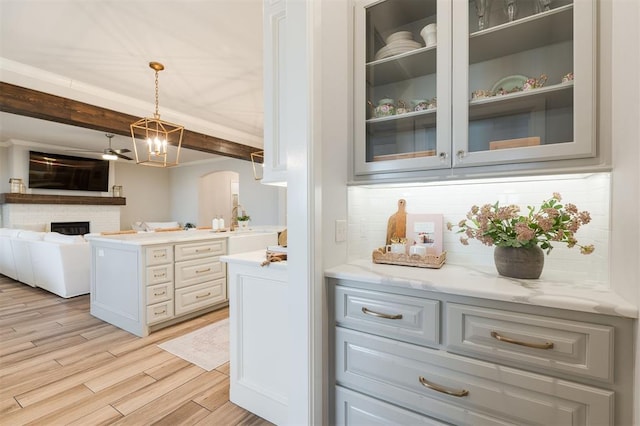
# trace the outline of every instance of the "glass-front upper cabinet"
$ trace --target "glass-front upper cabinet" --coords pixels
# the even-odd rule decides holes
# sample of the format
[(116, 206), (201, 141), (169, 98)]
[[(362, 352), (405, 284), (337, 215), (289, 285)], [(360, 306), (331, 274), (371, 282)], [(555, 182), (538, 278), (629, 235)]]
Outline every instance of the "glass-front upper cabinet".
[(453, 167), (474, 166), (591, 157), (596, 155), (595, 130), (595, 31), (596, 25), (595, 0), (465, 0), (453, 2), (454, 29), (453, 44)]
[(354, 152), (354, 168), (356, 175), (441, 168), (450, 168), (451, 128), (451, 7), (449, 1), (425, 0), (393, 0), (375, 1), (370, 0), (355, 2), (354, 91), (354, 136), (356, 141)]
[(566, 162), (548, 161), (584, 159), (596, 156), (596, 55), (597, 1), (590, 0), (355, 0), (354, 71), (354, 175), (357, 179), (423, 176), (471, 175), (563, 166)]

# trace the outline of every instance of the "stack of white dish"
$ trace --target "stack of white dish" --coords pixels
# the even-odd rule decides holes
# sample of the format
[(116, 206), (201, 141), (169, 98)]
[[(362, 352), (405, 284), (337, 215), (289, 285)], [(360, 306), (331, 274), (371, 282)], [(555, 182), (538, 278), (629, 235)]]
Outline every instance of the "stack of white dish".
[(379, 50), (375, 55), (375, 60), (379, 60), (385, 58), (414, 50), (423, 46), (421, 44), (413, 40), (413, 34), (409, 31), (399, 31), (388, 36), (386, 40), (387, 45)]

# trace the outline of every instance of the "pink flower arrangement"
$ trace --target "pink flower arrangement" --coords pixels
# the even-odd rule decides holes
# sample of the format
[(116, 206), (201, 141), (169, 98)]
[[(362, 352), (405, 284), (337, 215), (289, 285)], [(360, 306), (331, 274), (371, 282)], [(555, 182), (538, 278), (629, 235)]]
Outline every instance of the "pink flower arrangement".
[[(582, 254), (591, 254), (595, 249), (593, 245), (580, 245), (574, 235), (582, 225), (587, 224), (592, 220), (588, 211), (579, 211), (575, 205), (568, 203), (564, 205), (560, 204), (561, 198), (560, 193), (553, 193), (552, 198), (544, 201), (538, 209), (528, 206), (529, 213), (525, 216), (521, 215), (519, 206), (513, 205), (501, 207), (497, 201), (494, 205), (486, 204), (481, 207), (474, 205), (468, 213), (466, 219), (461, 220), (456, 227), (460, 228), (455, 232), (465, 234), (460, 238), (461, 244), (468, 245), (468, 239), (476, 239), (487, 246), (512, 247), (531, 247), (538, 245), (549, 254), (553, 247), (551, 243), (558, 242), (566, 243), (569, 248), (579, 246)], [(455, 226), (449, 222), (446, 226), (451, 232)]]

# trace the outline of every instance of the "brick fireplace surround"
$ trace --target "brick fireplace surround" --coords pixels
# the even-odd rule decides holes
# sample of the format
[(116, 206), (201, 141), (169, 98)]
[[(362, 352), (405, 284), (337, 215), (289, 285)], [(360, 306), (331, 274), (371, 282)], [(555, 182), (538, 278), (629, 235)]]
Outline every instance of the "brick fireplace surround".
[(2, 208), (1, 226), (7, 228), (19, 228), (38, 229), (50, 231), (51, 222), (81, 222), (86, 221), (90, 222), (90, 233), (120, 230), (120, 207), (126, 204), (125, 198), (119, 197), (71, 196), (67, 196), (32, 194), (0, 194), (0, 204)]

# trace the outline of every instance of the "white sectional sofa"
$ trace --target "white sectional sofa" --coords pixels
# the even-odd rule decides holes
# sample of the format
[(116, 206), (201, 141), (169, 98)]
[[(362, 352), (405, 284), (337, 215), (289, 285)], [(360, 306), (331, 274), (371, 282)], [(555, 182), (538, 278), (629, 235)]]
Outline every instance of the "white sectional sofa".
[(0, 273), (33, 287), (39, 287), (65, 298), (67, 298), (89, 293), (90, 285), (90, 245), (82, 236), (72, 236), (64, 235), (54, 232), (41, 232), (2, 228), (0, 232)]

